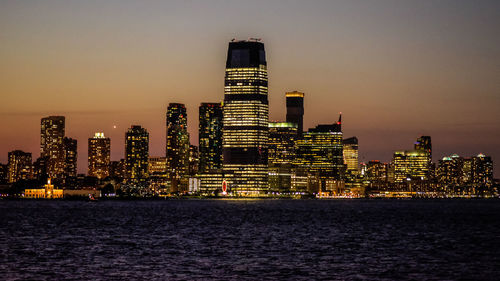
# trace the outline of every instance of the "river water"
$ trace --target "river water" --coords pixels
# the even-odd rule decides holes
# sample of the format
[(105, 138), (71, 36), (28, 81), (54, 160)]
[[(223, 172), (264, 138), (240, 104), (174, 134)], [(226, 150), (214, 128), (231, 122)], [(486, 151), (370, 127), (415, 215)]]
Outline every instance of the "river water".
[(221, 280), (319, 280), (500, 280), (500, 201), (496, 200), (177, 200), (155, 201), (12, 201), (0, 200), (0, 279), (7, 280), (200, 280), (212, 279)]

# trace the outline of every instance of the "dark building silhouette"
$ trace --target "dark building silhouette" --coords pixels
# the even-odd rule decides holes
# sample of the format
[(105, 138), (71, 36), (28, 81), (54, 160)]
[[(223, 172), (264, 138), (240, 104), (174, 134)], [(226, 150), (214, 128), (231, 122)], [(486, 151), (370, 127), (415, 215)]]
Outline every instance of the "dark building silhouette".
[(266, 192), (268, 188), (268, 172), (267, 153), (268, 131), (268, 87), (267, 66), (263, 42), (253, 41), (244, 41), (230, 42), (228, 50), (225, 75), (225, 91), (223, 116), (223, 173), (229, 184), (231, 192), (245, 196), (257, 196)]
[(221, 169), (222, 165), (222, 140), (223, 118), (223, 114), (222, 105), (219, 103), (202, 103), (199, 108), (199, 173), (205, 173), (211, 170)]
[(304, 104), (304, 93), (296, 91), (291, 92), (286, 92), (286, 105), (287, 109), (286, 116), (286, 122), (291, 123), (295, 123), (298, 127), (297, 132), (299, 139), (303, 134), (303, 126)]

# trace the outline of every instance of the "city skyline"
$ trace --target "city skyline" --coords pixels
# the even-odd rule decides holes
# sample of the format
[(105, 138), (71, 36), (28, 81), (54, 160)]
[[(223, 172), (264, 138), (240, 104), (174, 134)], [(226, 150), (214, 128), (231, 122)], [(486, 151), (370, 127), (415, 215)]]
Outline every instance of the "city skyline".
[[(460, 1), (452, 7), (450, 2), (392, 7), (388, 16), (394, 19), (409, 12), (408, 22), (399, 28), (417, 37), (413, 41), (397, 40), (396, 30), (389, 28), (385, 34), (380, 16), (388, 12), (376, 10), (368, 14), (376, 24), (371, 29), (366, 21), (357, 26), (339, 12), (338, 23), (343, 23), (347, 30), (306, 35), (303, 41), (288, 33), (281, 36), (271, 25), (248, 25), (249, 19), (242, 17), (247, 27), (242, 33), (226, 29), (188, 40), (180, 34), (162, 40), (161, 48), (153, 48), (154, 44), (133, 45), (134, 49), (119, 50), (118, 46), (136, 36), (153, 43), (158, 30), (138, 27), (128, 36), (119, 32), (108, 39), (107, 44), (94, 46), (100, 50), (84, 50), (76, 43), (90, 44), (104, 35), (82, 26), (77, 29), (88, 37), (82, 40), (72, 37), (69, 31), (46, 18), (49, 13), (31, 19), (17, 28), (12, 26), (20, 20), (14, 16), (30, 15), (38, 5), (3, 2), (1, 30), (10, 38), (0, 54), (3, 61), (1, 91), (5, 100), (0, 107), (3, 120), (0, 129), (4, 132), (0, 138), (0, 163), (7, 163), (7, 152), (18, 149), (32, 153), (33, 160), (39, 156), (39, 118), (51, 115), (66, 116), (66, 135), (78, 141), (78, 173), (86, 172), (87, 162), (86, 140), (96, 132), (103, 132), (112, 139), (111, 158), (115, 161), (123, 158), (125, 130), (138, 123), (150, 133), (150, 156), (165, 155), (164, 115), (169, 103), (186, 103), (191, 144), (198, 144), (197, 110), (201, 102), (218, 102), (222, 101), (225, 45), (231, 38), (263, 37), (269, 64), (269, 87), (270, 121), (285, 121), (285, 92), (297, 90), (305, 93), (304, 131), (319, 124), (333, 123), (341, 110), (344, 115), (344, 137), (356, 136), (359, 140), (360, 161), (378, 160), (389, 162), (394, 151), (411, 149), (411, 144), (420, 135), (432, 135), (434, 145), (433, 162), (455, 153), (466, 156), (484, 153), (497, 160), (500, 154), (499, 112), (499, 86), (495, 79), (498, 72), (498, 33), (493, 27), (499, 21), (490, 17), (498, 4), (485, 1), (464, 13), (461, 7), (471, 5)], [(76, 20), (80, 24), (89, 17), (91, 11), (101, 11), (96, 16), (101, 22), (113, 7), (109, 3), (99, 7), (74, 3), (55, 7), (59, 12), (74, 6), (81, 9)], [(47, 35), (60, 36), (59, 40), (44, 44), (41, 38), (34, 36), (36, 23), (44, 23)], [(358, 5), (337, 2), (324, 6), (367, 15)], [(126, 14), (135, 4), (129, 3), (121, 7), (122, 17), (131, 17), (130, 23), (139, 23), (141, 18)], [(288, 27), (302, 35), (317, 22), (302, 25), (293, 24)], [(439, 21), (432, 16), (433, 9), (451, 12)], [(439, 28), (433, 34), (423, 21), (428, 18)], [(174, 4), (186, 14), (195, 13), (185, 4)], [(185, 84), (186, 78), (194, 74), (200, 83)], [(304, 17), (309, 18), (318, 7), (304, 10)], [(202, 64), (195, 64), (200, 55), (208, 57)], [(298, 3), (294, 3), (284, 11), (303, 6)], [(262, 20), (269, 23), (271, 15), (261, 15)], [(470, 35), (472, 43), (468, 43), (460, 35)], [(177, 54), (175, 61), (165, 54), (171, 52)], [(117, 24), (124, 19), (113, 18), (110, 24)], [(162, 20), (159, 14), (152, 14), (152, 20)], [(161, 59), (155, 62), (146, 50)], [(81, 60), (74, 61), (76, 54), (83, 55)], [(317, 21), (328, 19), (320, 13)], [(366, 54), (369, 42), (374, 48)], [(458, 40), (462, 47), (451, 46)], [(142, 34), (151, 29), (150, 37)], [(123, 32), (124, 28), (115, 26), (116, 30)], [(179, 48), (188, 44), (186, 52)], [(48, 47), (58, 47), (51, 53)], [(111, 50), (117, 50), (117, 55), (111, 55)], [(278, 4), (270, 3), (271, 10)], [(385, 44), (382, 39), (393, 39)], [(495, 166), (495, 176), (500, 172)], [(209, 10), (215, 15), (220, 11)], [(168, 42), (172, 47), (164, 48)]]

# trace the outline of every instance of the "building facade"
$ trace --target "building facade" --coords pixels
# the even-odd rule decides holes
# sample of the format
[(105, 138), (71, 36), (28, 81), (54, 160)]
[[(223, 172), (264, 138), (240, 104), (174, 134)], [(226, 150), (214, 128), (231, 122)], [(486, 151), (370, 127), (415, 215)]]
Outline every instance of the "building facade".
[(110, 138), (105, 137), (104, 133), (100, 132), (96, 132), (94, 137), (88, 139), (88, 175), (99, 179), (103, 179), (110, 176), (110, 167), (111, 163), (110, 152)]
[(125, 151), (126, 183), (136, 186), (142, 186), (147, 185), (148, 175), (149, 140), (149, 134), (147, 130), (137, 125), (132, 125), (125, 134)]
[(46, 157), (47, 165), (47, 173), (50, 178), (63, 178), (65, 170), (65, 152), (63, 140), (65, 135), (65, 116), (50, 116), (41, 119), (41, 136), (40, 153), (41, 157)]
[(356, 137), (352, 137), (343, 140), (343, 160), (346, 167), (346, 179), (353, 181), (359, 174), (359, 151), (358, 140)]
[(345, 166), (343, 162), (343, 137), (341, 129), (340, 119), (336, 124), (326, 125), (319, 125), (315, 128), (312, 128), (305, 132), (302, 139), (297, 140), (296, 145), (296, 159), (295, 163), (298, 174), (307, 173), (311, 183), (309, 191), (314, 193), (321, 192), (337, 192), (344, 187), (344, 180)]
[(229, 43), (225, 74), (223, 121), (223, 172), (228, 181), (231, 190), (236, 194), (242, 196), (258, 196), (266, 193), (268, 188), (268, 165), (267, 161), (268, 125), (268, 86), (267, 65), (263, 43), (256, 41), (238, 41)]
[(303, 133), (303, 126), (304, 104), (304, 93), (296, 91), (288, 92), (287, 91), (286, 95), (286, 105), (287, 109), (286, 116), (286, 123), (293, 123), (297, 124), (297, 132), (298, 138), (301, 138)]
[(292, 188), (292, 181), (293, 163), (295, 160), (295, 141), (297, 138), (297, 123), (279, 122), (270, 122), (269, 125), (268, 160), (269, 170), (269, 189), (273, 192), (289, 192)]
[(14, 183), (20, 180), (26, 180), (32, 178), (32, 154), (30, 153), (19, 150), (15, 150), (8, 153), (8, 165), (7, 163), (8, 170), (7, 181), (10, 183)]
[(209, 171), (217, 170), (222, 168), (222, 140), (223, 118), (223, 114), (222, 105), (219, 103), (202, 103), (199, 108), (199, 173), (206, 173)]
[(66, 137), (63, 138), (64, 154), (65, 163), (64, 170), (64, 177), (71, 177), (75, 178), (77, 174), (77, 155), (78, 157), (77, 148), (77, 140), (72, 138)]
[(166, 119), (166, 154), (167, 174), (172, 181), (179, 181), (187, 176), (189, 167), (189, 135), (187, 129), (187, 116), (185, 104), (174, 103), (170, 103), (167, 110)]

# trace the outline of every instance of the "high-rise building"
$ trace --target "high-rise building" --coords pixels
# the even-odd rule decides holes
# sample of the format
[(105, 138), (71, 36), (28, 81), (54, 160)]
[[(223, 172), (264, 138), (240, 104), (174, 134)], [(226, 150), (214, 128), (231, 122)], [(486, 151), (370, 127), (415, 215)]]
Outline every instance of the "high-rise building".
[(336, 124), (326, 125), (319, 125), (315, 128), (312, 128), (305, 132), (302, 139), (297, 140), (296, 145), (296, 159), (295, 163), (298, 170), (306, 171), (310, 176), (314, 177), (314, 181), (319, 185), (309, 191), (316, 192), (324, 192), (329, 191), (336, 192), (343, 188), (345, 168), (343, 161), (343, 140), (340, 119)]
[(430, 168), (428, 160), (428, 155), (425, 151), (419, 150), (411, 150), (407, 151), (396, 151), (393, 158), (394, 170), (394, 183), (406, 183), (409, 181), (427, 181), (429, 178), (429, 172)]
[(148, 178), (148, 169), (149, 147), (149, 135), (147, 130), (138, 125), (132, 125), (125, 134), (125, 152), (126, 182), (132, 185), (145, 185)]
[(291, 190), (291, 181), (292, 177), (293, 163), (295, 160), (295, 141), (297, 138), (297, 123), (279, 122), (269, 122), (268, 160), (269, 170), (269, 187), (271, 191), (286, 192)]
[(231, 191), (235, 194), (246, 196), (257, 196), (266, 192), (268, 188), (268, 166), (267, 159), (268, 125), (268, 87), (267, 66), (263, 42), (253, 41), (238, 41), (229, 43), (225, 74), (225, 91), (223, 115), (223, 172)]
[(93, 138), (88, 138), (88, 175), (99, 179), (103, 179), (110, 176), (110, 166), (111, 162), (110, 157), (110, 138), (105, 137), (104, 133), (100, 132), (96, 132)]
[(63, 141), (65, 134), (65, 116), (50, 116), (41, 119), (41, 138), (40, 155), (47, 158), (47, 172), (49, 177), (54, 178), (61, 178), (64, 176), (65, 164), (65, 153)]
[(199, 173), (205, 173), (212, 170), (222, 169), (222, 144), (223, 114), (222, 105), (219, 103), (202, 103), (199, 108)]
[(460, 185), (462, 182), (462, 178), (464, 159), (456, 154), (454, 154), (448, 157), (443, 157), (439, 162), (438, 172), (437, 179), (439, 184), (444, 187), (454, 187)]
[(21, 180), (32, 179), (32, 157), (31, 153), (29, 153), (19, 150), (15, 150), (8, 153), (8, 182), (13, 183)]
[(359, 173), (358, 150), (358, 140), (356, 137), (352, 137), (343, 140), (343, 160), (346, 167), (346, 177), (351, 180), (355, 178)]
[(490, 188), (493, 184), (493, 163), (491, 157), (481, 153), (476, 156), (472, 158), (472, 175), (473, 183), (474, 187), (482, 189), (486, 189)]
[(435, 167), (432, 162), (432, 146), (431, 137), (429, 136), (420, 136), (414, 144), (414, 150), (417, 150), (425, 152), (427, 156), (427, 161), (429, 166), (429, 170), (427, 176), (425, 178), (429, 180), (433, 178), (432, 175), (433, 170), (435, 170)]
[(64, 151), (65, 159), (64, 157), (65, 161), (64, 173), (65, 177), (76, 177), (77, 173), (77, 140), (72, 138), (66, 137), (64, 137), (63, 140)]
[(189, 165), (189, 135), (187, 129), (187, 116), (185, 104), (174, 103), (170, 103), (167, 110), (166, 117), (166, 153), (167, 173), (171, 180), (177, 181), (187, 176)]
[(303, 126), (304, 104), (304, 93), (296, 91), (286, 92), (286, 108), (287, 106), (286, 121), (288, 123), (294, 123), (298, 125), (297, 133), (299, 138), (302, 137), (303, 131)]

